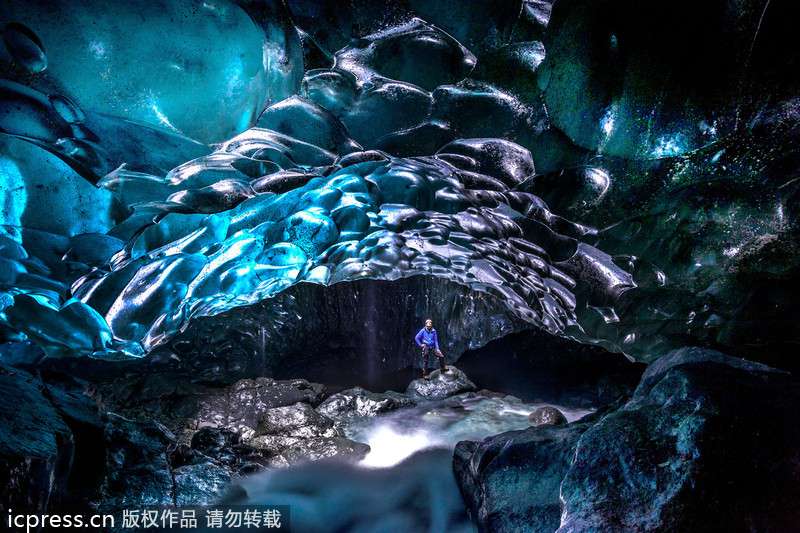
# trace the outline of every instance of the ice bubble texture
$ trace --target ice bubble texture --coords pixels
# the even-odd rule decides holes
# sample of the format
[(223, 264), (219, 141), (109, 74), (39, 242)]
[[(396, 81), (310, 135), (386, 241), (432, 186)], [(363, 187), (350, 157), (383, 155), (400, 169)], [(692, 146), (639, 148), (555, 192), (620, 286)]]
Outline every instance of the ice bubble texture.
[[(108, 4), (18, 3), (2, 11), (0, 63), (0, 183), (4, 192), (0, 244), (0, 323), (4, 340), (38, 342), (51, 357), (83, 355), (110, 359), (139, 357), (168, 342), (199, 320), (272, 301), (305, 283), (327, 286), (362, 280), (438, 279), (505, 307), (515, 321), (649, 361), (675, 347), (700, 343), (747, 355), (754, 344), (788, 349), (797, 339), (798, 204), (797, 105), (796, 50), (782, 45), (794, 7), (785, 2), (710, 3), (701, 11), (659, 3), (637, 8), (634, 19), (621, 18), (625, 1), (502, 2), (491, 10), (473, 3), (453, 10), (448, 2), (390, 2), (363, 9), (351, 1), (329, 6), (310, 0), (283, 2), (218, 2), (192, 8), (179, 0), (159, 7), (129, 2), (110, 20)], [(691, 54), (709, 39), (725, 49), (724, 59), (706, 70), (707, 56)], [(679, 40), (671, 33), (685, 18), (696, 31)], [(141, 14), (145, 24), (125, 24)], [(494, 324), (485, 331), (510, 332)]]
[[(335, 283), (364, 278), (390, 280), (417, 275), (434, 275), (498, 296), (522, 318), (555, 334), (577, 325), (571, 291), (575, 284), (544, 248), (526, 239), (526, 225), (536, 226), (535, 232), (584, 236), (592, 231), (553, 216), (539, 199), (531, 194), (514, 192), (499, 179), (488, 175), (482, 181), (475, 171), (464, 171), (446, 161), (448, 154), (358, 162), (339, 168), (338, 164), (286, 193), (255, 192), (251, 183), (247, 194), (212, 186), (202, 187), (217, 213), (185, 213), (192, 205), (165, 203), (141, 206), (159, 213), (160, 219), (133, 238), (106, 270), (78, 280), (72, 287), (73, 296), (102, 313), (116, 338), (141, 342), (146, 350), (163, 342), (194, 317), (218, 314), (232, 308), (256, 303), (298, 282)], [(219, 151), (191, 163), (180, 171), (186, 180), (205, 185), (204, 173), (239, 175), (244, 163), (290, 159), (276, 146), (281, 137), (267, 130), (253, 129), (225, 144)], [(471, 144), (495, 150), (495, 160), (510, 162), (519, 148), (503, 141), (476, 140)], [(631, 285), (628, 277), (588, 244), (585, 253), (616, 274), (617, 291)], [(509, 170), (497, 165), (484, 169), (510, 182)], [(323, 159), (325, 155), (319, 148), (309, 154)], [(226, 161), (226, 167), (216, 168), (216, 161)], [(308, 151), (308, 147), (298, 143), (297, 151)], [(286, 168), (273, 173), (285, 175)]]

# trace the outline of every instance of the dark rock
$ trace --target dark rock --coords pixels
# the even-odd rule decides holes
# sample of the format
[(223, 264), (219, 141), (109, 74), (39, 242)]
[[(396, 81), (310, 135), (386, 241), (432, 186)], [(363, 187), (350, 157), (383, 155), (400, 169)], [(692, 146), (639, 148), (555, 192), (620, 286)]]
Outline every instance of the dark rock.
[(188, 445), (184, 443), (178, 442), (173, 449), (168, 450), (168, 462), (173, 469), (192, 463), (198, 458), (199, 454)]
[(321, 385), (311, 384), (305, 380), (276, 381), (268, 378), (258, 378), (254, 380), (241, 380), (230, 386), (221, 390), (219, 394), (200, 397), (188, 397), (175, 406), (176, 413), (190, 416), (196, 420), (198, 427), (224, 427), (242, 433), (245, 438), (256, 427), (263, 412), (271, 408), (295, 404), (297, 402), (319, 403), (324, 389)]
[(106, 445), (104, 437), (104, 424), (100, 418), (95, 404), (84, 392), (86, 384), (63, 375), (46, 375), (46, 382), (40, 375), (0, 365), (0, 486), (3, 492), (0, 508), (16, 509), (37, 512), (70, 508), (75, 511), (85, 509), (88, 501), (95, 497), (103, 481), (105, 470)]
[(492, 399), (493, 398), (502, 399), (508, 396), (504, 393), (497, 392), (486, 389), (482, 389), (476, 392), (477, 395)]
[(537, 426), (546, 425), (557, 426), (566, 424), (567, 420), (563, 413), (556, 408), (548, 406), (538, 408), (532, 413), (529, 416), (530, 425)]
[(564, 509), (560, 531), (590, 530), (595, 532), (630, 531), (792, 531), (800, 527), (800, 512), (795, 504), (800, 496), (800, 429), (794, 421), (800, 409), (800, 381), (792, 375), (712, 351), (686, 347), (671, 353), (649, 367), (632, 399), (622, 408), (608, 415), (585, 433), (577, 448), (574, 462), (561, 487)]
[(337, 433), (333, 426), (334, 422), (331, 418), (319, 413), (307, 404), (299, 402), (294, 405), (269, 409), (263, 413), (256, 430), (256, 436), (267, 435), (274, 435), (306, 438), (317, 437), (335, 437)]
[(62, 375), (49, 375), (43, 392), (71, 431), (74, 447), (67, 486), (68, 492), (58, 499), (58, 503), (64, 506), (82, 505), (97, 492), (103, 481), (105, 473), (105, 464), (97, 458), (106, 456), (106, 446), (104, 435), (105, 425), (100, 417), (96, 403), (86, 394), (87, 384)]
[(370, 450), (369, 445), (351, 440), (344, 437), (323, 437), (304, 439), (300, 440), (295, 444), (282, 450), (277, 454), (270, 458), (270, 465), (275, 466), (288, 466), (295, 463), (333, 458), (357, 462), (366, 457)]
[(194, 435), (191, 447), (177, 441), (169, 430), (155, 421), (132, 421), (115, 414), (107, 414), (106, 437), (108, 452), (106, 462), (108, 470), (102, 490), (103, 498), (97, 502), (102, 510), (117, 513), (122, 506), (167, 505), (206, 505), (216, 502), (231, 484), (232, 480), (244, 474), (265, 468), (269, 462), (257, 450), (242, 443), (239, 435), (227, 429), (203, 428)]
[(649, 367), (634, 395), (567, 426), (541, 426), (491, 437), (482, 443), (464, 442), (457, 445), (453, 462), (457, 480), (481, 531), (581, 531), (604, 532), (633, 531), (792, 531), (800, 525), (800, 514), (792, 503), (800, 497), (800, 431), (793, 422), (800, 409), (800, 382), (793, 375), (698, 347), (675, 350)]
[(505, 433), (486, 439), (481, 443), (466, 441), (456, 444), (453, 460), (454, 472), (469, 509), (480, 531), (507, 532), (517, 531), (536, 532), (553, 532), (558, 528), (561, 514), (559, 495), (560, 485), (570, 466), (575, 447), (586, 428), (583, 424), (574, 424), (566, 427), (543, 426)]
[(175, 487), (175, 502), (176, 506), (200, 505), (210, 505), (216, 503), (231, 484), (232, 476), (228, 470), (218, 465), (211, 463), (199, 463), (176, 468), (173, 472)]
[(320, 402), (325, 390), (324, 386), (301, 379), (277, 381), (269, 378), (243, 379), (225, 387), (213, 387), (191, 382), (185, 376), (155, 373), (137, 378), (120, 379), (94, 387), (94, 396), (107, 410), (122, 411), (127, 415), (135, 414), (137, 418), (155, 418), (169, 424), (176, 432), (189, 432), (206, 427), (215, 428), (224, 428), (240, 433), (246, 438), (253, 435), (262, 413), (268, 409), (303, 402), (315, 405)]
[(444, 372), (437, 370), (430, 373), (430, 380), (418, 379), (411, 382), (406, 390), (406, 394), (415, 401), (441, 399), (464, 392), (470, 392), (476, 390), (476, 386), (468, 378), (465, 374), (453, 366), (449, 366), (448, 371)]
[(235, 464), (237, 461), (236, 455), (232, 452), (234, 446), (241, 443), (241, 437), (236, 433), (228, 429), (216, 428), (203, 428), (193, 435), (191, 443), (191, 450), (215, 459), (224, 464)]
[(332, 395), (316, 408), (318, 412), (336, 420), (357, 418), (373, 416), (400, 408), (413, 405), (414, 401), (406, 395), (393, 391), (389, 391), (382, 393), (376, 393), (368, 391), (360, 387), (357, 387)]
[(334, 426), (334, 420), (316, 411), (307, 404), (299, 402), (294, 405), (270, 409), (264, 412), (254, 436), (246, 438), (247, 445), (257, 449), (267, 458), (265, 464), (278, 467), (287, 466), (298, 462), (311, 461), (334, 457), (355, 461), (363, 459), (369, 451), (369, 446), (343, 437)]
[(55, 408), (43, 393), (43, 384), (38, 378), (27, 372), (0, 365), (0, 493), (0, 509), (41, 513), (47, 511), (51, 499), (58, 498), (58, 494), (65, 492), (74, 450), (72, 433)]
[(106, 417), (106, 437), (108, 453), (106, 461), (108, 471), (103, 488), (104, 497), (102, 503), (102, 508), (115, 509), (124, 503), (135, 502), (140, 505), (174, 505), (174, 489), (168, 454), (168, 450), (175, 446), (175, 438), (169, 430), (155, 421), (143, 422), (131, 421), (110, 412)]

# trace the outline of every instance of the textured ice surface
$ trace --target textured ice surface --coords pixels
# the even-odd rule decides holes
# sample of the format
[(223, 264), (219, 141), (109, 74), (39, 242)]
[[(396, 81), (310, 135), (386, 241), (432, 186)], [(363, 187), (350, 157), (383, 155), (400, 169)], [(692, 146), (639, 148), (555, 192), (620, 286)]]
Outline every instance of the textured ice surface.
[[(580, 237), (591, 231), (553, 216), (536, 196), (510, 191), (504, 181), (512, 184), (533, 169), (517, 159), (518, 148), (501, 141), (480, 140), (451, 148), (475, 156), (466, 176), (444, 156), (369, 161), (346, 166), (282, 194), (249, 191), (238, 195), (230, 190), (211, 186), (200, 188), (211, 199), (203, 213), (187, 213), (193, 206), (169, 202), (141, 207), (160, 214), (158, 221), (135, 236), (105, 271), (98, 271), (72, 285), (73, 296), (99, 310), (118, 339), (141, 342), (147, 350), (169, 338), (193, 317), (217, 314), (237, 306), (254, 304), (298, 282), (333, 283), (364, 278), (391, 280), (421, 274), (443, 277), (501, 298), (519, 317), (556, 334), (575, 326), (573, 280), (554, 264), (548, 251), (525, 238), (526, 226), (543, 235), (557, 235), (556, 230)], [(219, 151), (193, 163), (171, 176), (180, 185), (204, 186), (210, 173), (218, 186), (225, 174), (235, 183), (245, 183), (235, 165), (288, 160), (305, 152), (316, 163), (332, 162), (326, 152), (295, 141), (293, 146), (283, 137), (269, 130), (253, 129), (225, 144)], [(602, 277), (615, 270), (611, 261), (586, 244), (585, 255), (594, 258), (581, 268)], [(615, 273), (612, 281), (623, 289), (627, 281), (624, 273)], [(606, 266), (596, 269), (593, 264), (607, 262)], [(498, 177), (478, 174), (481, 169)]]
[(285, 13), (273, 9), (264, 20), (264, 27), (256, 23), (243, 8), (227, 0), (211, 0), (200, 3), (184, 0), (136, 0), (128, 2), (43, 0), (4, 3), (0, 16), (6, 53), (0, 56), (0, 70), (26, 80), (38, 89), (68, 97), (81, 107), (146, 123), (205, 142), (219, 142), (252, 126), (265, 104), (282, 100), (296, 90), (302, 73), (302, 61), (298, 38)]
[[(797, 51), (781, 44), (793, 8), (784, 2), (743, 1), (704, 7), (637, 6), (633, 19), (618, 16), (622, 1), (508, 2), (451, 9), (448, 2), (343, 3), (335, 8), (309, 0), (288, 2), (304, 34), (303, 47), (280, 2), (206, 3), (178, 26), (167, 22), (169, 14), (184, 13), (186, 4), (174, 1), (161, 11), (137, 2), (125, 4), (110, 23), (108, 4), (69, 6), (69, 16), (58, 16), (63, 5), (16, 4), (3, 10), (0, 94), (0, 182), (3, 188), (0, 318), (6, 340), (34, 340), (52, 356), (81, 355), (110, 358), (141, 355), (186, 329), (200, 317), (215, 317), (268, 301), (303, 282), (325, 285), (369, 279), (390, 281), (422, 275), (500, 302), (514, 319), (481, 331), (505, 333), (523, 323), (649, 360), (673, 347), (698, 342), (748, 351), (752, 344), (788, 345), (797, 339), (798, 193), (796, 69), (787, 69)], [(147, 90), (155, 91), (162, 117), (139, 113)], [(148, 36), (125, 49), (114, 43), (138, 32)], [(725, 48), (719, 63), (692, 52)], [(129, 55), (153, 68), (128, 68)], [(91, 69), (111, 60), (107, 78)], [(132, 15), (143, 14), (146, 24), (123, 24)], [(685, 19), (694, 30), (673, 36)], [(68, 29), (96, 24), (99, 29), (81, 33)], [(189, 138), (221, 141), (211, 148)], [(158, 129), (124, 119), (151, 121)], [(307, 66), (300, 86), (302, 54)]]

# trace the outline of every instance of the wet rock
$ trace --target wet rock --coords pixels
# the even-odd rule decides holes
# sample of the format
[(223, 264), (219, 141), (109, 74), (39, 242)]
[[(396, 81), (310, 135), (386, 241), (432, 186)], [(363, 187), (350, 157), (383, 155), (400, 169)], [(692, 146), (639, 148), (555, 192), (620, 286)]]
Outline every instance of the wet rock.
[(241, 433), (245, 436), (255, 431), (264, 412), (271, 408), (289, 405), (302, 401), (316, 404), (320, 401), (321, 391), (320, 387), (315, 388), (305, 380), (276, 381), (266, 378), (258, 378), (254, 380), (241, 380), (229, 387), (222, 390), (221, 394), (202, 397), (187, 397), (176, 406), (176, 412), (188, 415), (194, 411), (193, 417), (197, 422), (197, 427), (219, 427), (228, 428)]
[(254, 436), (247, 439), (247, 444), (260, 450), (268, 459), (268, 465), (281, 467), (304, 461), (313, 461), (335, 457), (339, 459), (357, 461), (363, 459), (369, 451), (369, 446), (343, 437), (334, 426), (334, 420), (316, 411), (306, 403), (297, 403), (293, 405), (271, 409), (264, 412)]
[(94, 385), (94, 397), (108, 410), (132, 411), (167, 422), (177, 431), (193, 431), (204, 428), (222, 428), (239, 433), (246, 438), (254, 435), (261, 416), (268, 409), (304, 402), (314, 405), (319, 403), (324, 393), (324, 386), (301, 379), (287, 380), (274, 380), (270, 378), (243, 379), (225, 387), (200, 385), (180, 375), (152, 373), (138, 378), (125, 377), (109, 383)]
[(789, 531), (800, 525), (800, 513), (793, 503), (800, 495), (800, 431), (793, 419), (800, 410), (800, 381), (793, 375), (701, 348), (684, 348), (670, 353), (649, 367), (631, 400), (587, 431), (577, 447), (574, 462), (561, 487), (564, 509), (560, 531), (589, 530), (599, 532), (626, 530), (647, 531)]
[(306, 438), (315, 437), (335, 437), (337, 433), (333, 426), (333, 419), (317, 412), (309, 404), (299, 402), (294, 405), (270, 409), (264, 412), (260, 419), (256, 432), (256, 437), (263, 435), (275, 435)]
[(653, 531), (791, 531), (800, 521), (800, 515), (791, 503), (799, 496), (800, 431), (792, 421), (800, 406), (800, 382), (791, 374), (701, 348), (684, 348), (672, 352), (649, 367), (634, 395), (567, 426), (541, 426), (491, 437), (482, 443), (458, 443), (453, 463), (458, 481), (481, 529), (489, 531)]
[(357, 462), (366, 457), (370, 450), (369, 445), (351, 440), (344, 437), (321, 437), (300, 440), (295, 444), (280, 451), (269, 459), (272, 466), (282, 467), (301, 462), (313, 461), (334, 458), (351, 462)]
[(55, 375), (44, 375), (44, 393), (72, 434), (74, 446), (67, 483), (67, 492), (58, 498), (57, 503), (63, 506), (83, 506), (86, 501), (95, 496), (103, 481), (105, 473), (105, 463), (97, 458), (106, 457), (106, 443), (104, 437), (105, 425), (98, 411), (96, 403), (86, 394), (87, 384), (62, 375)]
[(41, 381), (30, 373), (0, 364), (0, 492), (2, 496), (0, 504), (4, 509), (24, 510), (41, 513), (47, 510), (51, 499), (57, 499), (67, 490), (67, 481), (74, 450), (74, 441), (70, 429), (43, 393)]
[(565, 427), (544, 426), (518, 431), (514, 431), (488, 438), (481, 443), (470, 441), (459, 442), (454, 451), (453, 466), (457, 481), (479, 530), (501, 532), (524, 531), (540, 533), (555, 531), (559, 526), (561, 511), (559, 492), (561, 483), (569, 468), (578, 440), (587, 428), (578, 423)]
[(116, 512), (124, 505), (206, 505), (217, 501), (234, 480), (244, 474), (263, 469), (269, 464), (266, 458), (255, 449), (243, 444), (239, 435), (227, 429), (204, 428), (193, 435), (191, 447), (176, 441), (175, 437), (167, 428), (155, 421), (133, 421), (110, 413), (106, 415), (107, 471), (103, 489), (103, 497), (98, 503), (102, 508)]
[(110, 412), (106, 415), (107, 475), (102, 489), (105, 496), (102, 503), (104, 507), (114, 509), (129, 501), (135, 501), (142, 505), (173, 505), (175, 495), (168, 454), (168, 450), (175, 445), (175, 437), (168, 429), (155, 421), (143, 422), (132, 421)]
[(241, 437), (236, 433), (227, 429), (213, 428), (203, 428), (192, 436), (191, 445), (191, 450), (215, 459), (224, 464), (233, 464), (238, 460), (232, 450), (234, 446), (241, 443)]
[(177, 464), (173, 458), (172, 463), (175, 468), (188, 464), (211, 462), (225, 468), (230, 475), (235, 476), (260, 470), (268, 466), (268, 462), (258, 449), (243, 442), (239, 434), (224, 428), (203, 428), (195, 433), (192, 437), (191, 447), (179, 443), (173, 455), (174, 458), (176, 452), (180, 452), (182, 462)]
[(172, 472), (175, 486), (175, 505), (179, 506), (198, 505), (210, 505), (216, 503), (219, 499), (230, 486), (233, 478), (227, 469), (213, 463), (207, 462), (178, 467)]
[(545, 425), (557, 426), (566, 424), (568, 422), (566, 418), (557, 408), (548, 406), (538, 408), (532, 413), (529, 416), (530, 424), (535, 427)]
[[(177, 484), (182, 483), (188, 493), (175, 492), (176, 500), (187, 502), (205, 502), (202, 491), (191, 489), (192, 477), (196, 474), (199, 478), (197, 483), (207, 486), (217, 497), (227, 485), (227, 480), (271, 466), (286, 466), (299, 461), (320, 459), (337, 456), (359, 461), (369, 450), (368, 446), (340, 437), (333, 420), (317, 412), (307, 403), (298, 402), (284, 407), (270, 408), (256, 401), (257, 406), (252, 405), (250, 415), (234, 419), (232, 426), (239, 429), (235, 431), (227, 427), (205, 426), (193, 433), (190, 446), (172, 440), (166, 447), (166, 460), (174, 469)], [(161, 463), (160, 447), (145, 453), (149, 456), (157, 455), (154, 468), (164, 473)], [(221, 423), (228, 419), (226, 413), (219, 413), (204, 422)], [(260, 422), (255, 423), (246, 418), (256, 412), (260, 415)], [(198, 421), (184, 420), (181, 427), (186, 428), (187, 423), (196, 425)], [(167, 430), (155, 422), (137, 422), (136, 424), (153, 424)], [(209, 405), (205, 404), (204, 413), (209, 414)], [(207, 463), (211, 466), (197, 467)]]
[(493, 391), (486, 389), (481, 389), (476, 392), (477, 395), (492, 399), (502, 399), (508, 396), (504, 393)]
[(406, 394), (415, 401), (441, 399), (457, 394), (476, 390), (476, 387), (463, 372), (451, 365), (445, 373), (437, 369), (429, 374), (430, 380), (418, 379), (411, 382), (406, 390)]
[(393, 391), (387, 391), (383, 393), (375, 393), (359, 387), (355, 387), (333, 395), (328, 398), (316, 408), (318, 412), (337, 420), (345, 420), (373, 416), (400, 408), (413, 405), (414, 401), (406, 395)]

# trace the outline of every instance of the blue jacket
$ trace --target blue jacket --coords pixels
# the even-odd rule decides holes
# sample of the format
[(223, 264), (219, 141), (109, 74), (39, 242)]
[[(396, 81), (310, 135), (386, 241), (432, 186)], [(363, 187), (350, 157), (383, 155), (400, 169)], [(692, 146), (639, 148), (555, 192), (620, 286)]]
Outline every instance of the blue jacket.
[(424, 327), (423, 327), (416, 336), (415, 340), (419, 346), (427, 345), (428, 346), (435, 346), (436, 349), (439, 350), (438, 337), (435, 329), (432, 328), (430, 332)]

